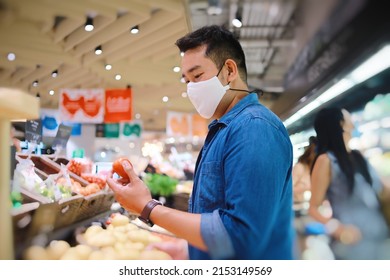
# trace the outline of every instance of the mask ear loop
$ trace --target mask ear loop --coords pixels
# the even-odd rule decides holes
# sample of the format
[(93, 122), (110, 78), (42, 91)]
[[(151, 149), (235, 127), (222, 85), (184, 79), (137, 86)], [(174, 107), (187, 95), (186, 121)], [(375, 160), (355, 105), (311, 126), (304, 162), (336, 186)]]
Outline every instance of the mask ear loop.
[(216, 76), (217, 77), (218, 77), (225, 64), (225, 62), (219, 70)]
[[(230, 81), (229, 81), (226, 86), (223, 86), (227, 89), (225, 90), (240, 91), (249, 93), (252, 92), (248, 90), (238, 89), (230, 88)], [(219, 74), (225, 65), (225, 62), (219, 70), (216, 76), (217, 78)]]

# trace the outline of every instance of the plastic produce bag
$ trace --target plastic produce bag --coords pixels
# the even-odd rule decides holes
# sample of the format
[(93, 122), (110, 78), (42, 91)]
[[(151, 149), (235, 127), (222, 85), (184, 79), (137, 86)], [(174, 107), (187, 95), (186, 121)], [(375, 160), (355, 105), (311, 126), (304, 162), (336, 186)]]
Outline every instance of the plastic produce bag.
[(17, 156), (16, 157), (19, 162), (16, 166), (14, 174), (12, 187), (13, 191), (19, 192), (21, 188), (24, 188), (30, 191), (34, 191), (43, 181), (36, 173), (34, 169), (34, 163), (29, 159), (28, 158), (24, 159)]
[(53, 201), (57, 201), (63, 198), (67, 198), (72, 196), (72, 182), (67, 169), (65, 165), (61, 164), (61, 171), (57, 174), (53, 174), (49, 175), (47, 179), (40, 184), (36, 191), (42, 195), (49, 198)]

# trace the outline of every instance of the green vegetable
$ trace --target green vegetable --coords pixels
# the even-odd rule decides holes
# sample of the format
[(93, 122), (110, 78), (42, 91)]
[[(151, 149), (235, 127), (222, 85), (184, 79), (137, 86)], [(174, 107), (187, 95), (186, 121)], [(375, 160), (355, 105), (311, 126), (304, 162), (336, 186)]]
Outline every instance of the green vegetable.
[(147, 174), (144, 179), (145, 183), (148, 187), (153, 195), (158, 195), (167, 197), (172, 195), (175, 192), (177, 184), (178, 184), (178, 180), (172, 178), (168, 176), (155, 173), (153, 174)]
[(11, 195), (11, 199), (13, 207), (16, 208), (21, 206), (21, 203), (23, 200), (21, 193), (16, 191), (12, 191), (10, 197)]

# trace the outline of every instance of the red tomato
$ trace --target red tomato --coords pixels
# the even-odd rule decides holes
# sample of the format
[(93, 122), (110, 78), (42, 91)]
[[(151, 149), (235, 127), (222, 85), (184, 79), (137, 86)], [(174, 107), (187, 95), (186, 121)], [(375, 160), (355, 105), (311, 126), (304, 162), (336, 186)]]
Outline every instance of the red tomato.
[(122, 165), (123, 161), (127, 161), (130, 165), (131, 167), (133, 166), (129, 160), (127, 158), (121, 157), (114, 161), (113, 166), (113, 171), (119, 175), (120, 177), (124, 178), (129, 179), (129, 178)]

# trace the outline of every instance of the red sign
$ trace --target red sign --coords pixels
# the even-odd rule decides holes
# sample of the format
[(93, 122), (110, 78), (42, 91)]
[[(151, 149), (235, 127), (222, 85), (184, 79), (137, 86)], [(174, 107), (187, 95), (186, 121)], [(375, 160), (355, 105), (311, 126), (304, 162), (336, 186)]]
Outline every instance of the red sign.
[(60, 113), (60, 117), (62, 121), (67, 121), (83, 123), (101, 123), (103, 119), (104, 111), (103, 105), (104, 99), (104, 93), (103, 89), (61, 89), (60, 96), (60, 104), (59, 109)]
[(105, 92), (105, 110), (104, 123), (116, 123), (126, 121), (130, 121), (132, 118), (132, 92), (130, 88), (125, 89), (107, 89)]

